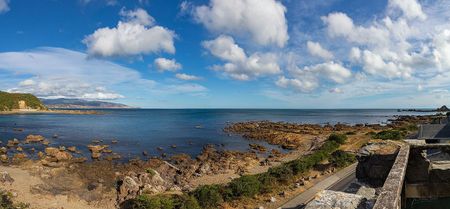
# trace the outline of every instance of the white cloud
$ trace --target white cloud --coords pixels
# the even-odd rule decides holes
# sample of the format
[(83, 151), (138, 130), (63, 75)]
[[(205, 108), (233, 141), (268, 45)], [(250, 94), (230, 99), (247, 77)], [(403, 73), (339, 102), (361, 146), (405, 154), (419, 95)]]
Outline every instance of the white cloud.
[(8, 3), (9, 5), (9, 0), (0, 0), (0, 14), (3, 13), (5, 13), (9, 11), (10, 9)]
[(408, 19), (412, 19), (417, 18), (421, 20), (425, 20), (427, 18), (426, 14), (422, 11), (422, 7), (421, 6), (417, 1), (418, 0), (389, 0), (388, 4), (388, 8), (392, 10), (399, 9), (402, 11), (403, 15), (407, 17)]
[(434, 49), (433, 51), (434, 59), (438, 66), (440, 70), (450, 70), (450, 30), (446, 29), (435, 36), (433, 40)]
[(182, 68), (182, 66), (179, 62), (178, 64), (175, 59), (157, 58), (154, 60), (154, 64), (158, 70), (159, 71), (161, 72), (166, 71), (171, 71), (173, 72), (178, 70)]
[(309, 53), (314, 56), (320, 57), (327, 60), (330, 60), (334, 58), (334, 55), (329, 51), (323, 48), (320, 44), (320, 43), (308, 41), (307, 44), (307, 48)]
[(344, 83), (352, 77), (352, 74), (350, 70), (337, 63), (332, 62), (328, 62), (311, 66), (307, 66), (301, 69), (295, 66), (290, 71), (292, 78), (287, 78), (282, 76), (276, 81), (276, 85), (285, 88), (292, 87), (296, 91), (307, 93), (311, 92), (319, 87), (322, 79), (328, 80), (333, 83), (342, 84)]
[(354, 62), (359, 60), (361, 57), (361, 51), (360, 49), (356, 47), (352, 47), (349, 54), (349, 59)]
[(221, 34), (226, 34), (241, 37), (248, 38), (255, 43), (262, 45), (274, 44), (280, 47), (284, 46), (289, 38), (287, 30), (287, 21), (285, 17), (286, 9), (280, 1), (272, 0), (211, 0), (208, 6), (204, 5), (195, 8), (194, 15), (197, 21), (201, 23), (209, 30)]
[(85, 53), (59, 48), (52, 48), (46, 47), (26, 51), (14, 52), (4, 52), (0, 53), (0, 75), (7, 75), (8, 79), (4, 80), (0, 83), (0, 87), (11, 92), (25, 92), (32, 93), (40, 97), (49, 98), (78, 98), (95, 100), (118, 99), (126, 97), (119, 92), (127, 92), (127, 94), (154, 95), (154, 94), (161, 95), (195, 93), (208, 91), (206, 87), (196, 84), (188, 83), (180, 84), (162, 83), (142, 78), (138, 71), (105, 60), (90, 58)]
[(334, 93), (339, 94), (344, 93), (342, 89), (335, 87), (337, 88), (333, 88), (329, 90), (330, 93)]
[(237, 80), (249, 80), (260, 76), (277, 74), (281, 72), (279, 65), (277, 63), (277, 56), (271, 53), (255, 53), (247, 56), (243, 49), (236, 44), (233, 38), (229, 36), (222, 35), (213, 40), (203, 42), (202, 45), (213, 55), (226, 62), (224, 65), (216, 65), (211, 68), (215, 70), (221, 71), (226, 75)]
[(177, 78), (181, 80), (192, 81), (197, 80), (201, 80), (202, 78), (197, 76), (185, 74), (186, 73), (178, 73), (174, 76)]
[(364, 50), (362, 57), (363, 69), (368, 73), (374, 75), (383, 76), (387, 78), (410, 78), (412, 75), (412, 70), (409, 66), (405, 66), (401, 63), (395, 63), (391, 61), (385, 62), (381, 56), (372, 52), (368, 50)]
[(175, 36), (174, 32), (161, 26), (154, 25), (154, 20), (144, 9), (138, 9), (131, 11), (121, 10), (120, 14), (124, 20), (118, 22), (118, 25), (114, 28), (110, 28), (106, 27), (97, 29), (93, 34), (87, 36), (82, 42), (87, 46), (89, 54), (95, 56), (109, 57), (112, 56), (134, 56), (158, 52), (162, 52), (175, 53), (175, 49), (173, 40)]

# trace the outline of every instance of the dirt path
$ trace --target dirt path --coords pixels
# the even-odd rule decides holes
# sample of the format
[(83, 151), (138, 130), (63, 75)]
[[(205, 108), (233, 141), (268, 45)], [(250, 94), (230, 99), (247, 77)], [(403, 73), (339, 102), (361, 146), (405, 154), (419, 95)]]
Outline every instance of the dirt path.
[(36, 186), (44, 183), (40, 178), (32, 175), (26, 170), (16, 167), (10, 167), (0, 166), (0, 171), (4, 171), (8, 172), (10, 176), (15, 180), (11, 185), (7, 183), (5, 184), (0, 184), (0, 187), (5, 190), (10, 191), (18, 195), (14, 198), (14, 201), (26, 203), (30, 204), (32, 209), (62, 209), (60, 208), (69, 209), (96, 209), (111, 208), (111, 206), (95, 206), (89, 205), (86, 201), (79, 198), (75, 196), (59, 195), (49, 195), (33, 194), (32, 189)]

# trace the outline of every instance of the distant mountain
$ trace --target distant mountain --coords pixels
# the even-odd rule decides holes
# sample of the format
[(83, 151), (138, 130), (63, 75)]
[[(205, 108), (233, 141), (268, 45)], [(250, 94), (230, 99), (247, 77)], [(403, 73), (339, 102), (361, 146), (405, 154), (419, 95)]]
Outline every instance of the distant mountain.
[(0, 111), (24, 110), (47, 110), (47, 107), (35, 96), (31, 94), (16, 93), (12, 93), (4, 92), (0, 91)]
[(41, 100), (48, 108), (55, 109), (106, 109), (125, 108), (135, 108), (123, 104), (110, 102), (96, 101), (91, 101), (79, 99), (69, 99), (62, 98), (58, 99), (41, 99)]

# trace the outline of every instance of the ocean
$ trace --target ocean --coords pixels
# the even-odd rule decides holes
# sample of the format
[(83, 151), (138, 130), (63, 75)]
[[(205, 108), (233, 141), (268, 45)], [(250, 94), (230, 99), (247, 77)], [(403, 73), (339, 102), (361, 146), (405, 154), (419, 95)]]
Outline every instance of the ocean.
[[(44, 114), (0, 115), (0, 139), (5, 147), (7, 140), (15, 138), (22, 140), (29, 134), (39, 134), (50, 140), (52, 146), (75, 146), (87, 156), (89, 152), (86, 146), (93, 140), (102, 140), (107, 145), (113, 140), (118, 140), (118, 144), (111, 144), (110, 149), (122, 155), (123, 159), (130, 159), (141, 155), (144, 150), (151, 156), (159, 156), (163, 153), (171, 154), (184, 153), (194, 156), (200, 153), (204, 145), (211, 144), (219, 145), (220, 149), (237, 150), (247, 150), (250, 142), (237, 135), (230, 135), (223, 132), (223, 128), (229, 123), (236, 122), (258, 120), (283, 121), (297, 123), (332, 124), (341, 123), (352, 124), (365, 123), (372, 124), (376, 123), (384, 124), (396, 115), (412, 115), (435, 114), (431, 112), (399, 112), (395, 109), (377, 109), (301, 110), (285, 109), (281, 110), (271, 109), (122, 109), (118, 110), (97, 110), (103, 113), (99, 115), (78, 115)], [(158, 151), (156, 147), (162, 147), (164, 151)], [(273, 147), (262, 142), (257, 142), (263, 145)], [(37, 146), (35, 145), (24, 145), (25, 150), (28, 146)], [(59, 138), (51, 138), (56, 134)], [(18, 128), (24, 131), (14, 131)], [(170, 147), (176, 144), (176, 148)]]

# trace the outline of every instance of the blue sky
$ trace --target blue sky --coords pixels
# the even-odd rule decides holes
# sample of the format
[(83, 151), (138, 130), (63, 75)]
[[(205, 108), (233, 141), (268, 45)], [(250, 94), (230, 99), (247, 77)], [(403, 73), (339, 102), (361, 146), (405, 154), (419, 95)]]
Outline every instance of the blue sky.
[(177, 1), (157, 0), (47, 0), (37, 1), (15, 0), (0, 0), (0, 90), (12, 92), (29, 92), (44, 98), (78, 98), (119, 102), (134, 106), (154, 108), (369, 108), (434, 107), (450, 103), (450, 2), (443, 0), (317, 0), (181, 0)]

